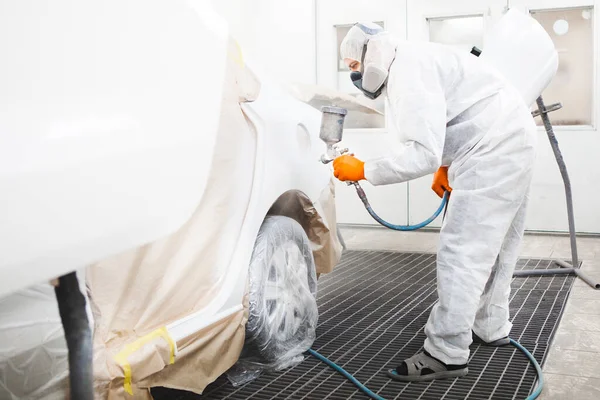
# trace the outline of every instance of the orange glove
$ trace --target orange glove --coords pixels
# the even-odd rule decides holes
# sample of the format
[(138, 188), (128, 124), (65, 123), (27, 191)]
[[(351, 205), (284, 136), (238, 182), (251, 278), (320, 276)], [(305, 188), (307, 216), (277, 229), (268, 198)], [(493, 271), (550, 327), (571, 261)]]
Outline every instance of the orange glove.
[(445, 191), (451, 192), (452, 190), (449, 184), (448, 177), (448, 167), (440, 167), (434, 175), (433, 183), (432, 185), (432, 189), (441, 199), (443, 196)]
[(354, 182), (366, 179), (365, 178), (364, 173), (364, 162), (356, 158), (352, 155), (343, 155), (336, 158), (333, 162), (334, 172), (334, 176), (341, 181), (349, 181)]

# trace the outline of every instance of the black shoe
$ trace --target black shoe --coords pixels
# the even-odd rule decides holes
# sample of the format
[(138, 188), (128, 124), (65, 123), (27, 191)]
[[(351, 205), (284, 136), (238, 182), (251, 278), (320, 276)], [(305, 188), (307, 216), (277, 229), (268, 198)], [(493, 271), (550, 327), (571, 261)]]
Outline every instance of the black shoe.
[(406, 360), (399, 366), (396, 369), (388, 370), (387, 375), (391, 379), (403, 382), (424, 382), (439, 379), (454, 378), (468, 375), (468, 365), (448, 365), (433, 357), (428, 352), (422, 352)]
[(505, 346), (510, 344), (510, 339), (508, 336), (491, 342), (486, 342), (478, 336), (473, 332), (472, 333), (472, 339), (473, 343), (492, 347), (500, 347)]

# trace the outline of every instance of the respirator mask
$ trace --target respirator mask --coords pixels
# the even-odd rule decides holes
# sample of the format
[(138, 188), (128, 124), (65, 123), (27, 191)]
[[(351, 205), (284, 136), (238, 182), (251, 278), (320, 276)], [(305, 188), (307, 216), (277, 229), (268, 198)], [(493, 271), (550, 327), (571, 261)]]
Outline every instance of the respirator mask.
[(388, 36), (378, 36), (367, 40), (363, 48), (361, 59), (361, 70), (351, 72), (350, 77), (354, 85), (367, 97), (371, 99), (375, 99), (380, 96), (387, 82), (389, 73), (389, 69), (395, 58), (395, 46)]
[(361, 61), (361, 71), (352, 71), (350, 77), (355, 87), (356, 87), (367, 97), (373, 100), (379, 97), (383, 91), (384, 85), (387, 80), (388, 75), (388, 71), (371, 64), (365, 67), (364, 62), (368, 43), (364, 45)]
[(351, 72), (350, 77), (353, 84), (358, 89), (367, 97), (371, 99), (375, 99), (380, 96), (387, 81), (390, 67), (395, 58), (397, 43), (395, 38), (384, 32), (382, 28), (376, 24), (372, 23), (357, 23), (350, 30), (340, 45), (340, 54), (343, 59), (350, 59), (360, 61), (361, 65), (360, 72), (356, 71)]

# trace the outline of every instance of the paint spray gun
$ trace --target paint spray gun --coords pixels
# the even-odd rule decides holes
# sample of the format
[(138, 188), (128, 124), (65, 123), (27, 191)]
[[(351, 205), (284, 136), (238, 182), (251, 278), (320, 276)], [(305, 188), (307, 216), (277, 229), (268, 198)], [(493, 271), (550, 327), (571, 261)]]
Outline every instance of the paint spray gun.
[[(320, 131), (320, 139), (326, 143), (327, 147), (326, 153), (322, 155), (320, 161), (324, 164), (328, 164), (338, 157), (349, 152), (348, 148), (342, 148), (338, 145), (342, 138), (345, 118), (347, 114), (347, 110), (339, 107), (325, 106), (321, 108), (322, 116)], [(411, 231), (419, 229), (427, 225), (437, 218), (445, 207), (448, 197), (448, 192), (445, 193), (442, 203), (433, 215), (425, 221), (415, 225), (398, 225), (392, 224), (384, 220), (375, 213), (368, 200), (365, 191), (358, 182), (347, 182), (348, 186), (353, 185), (355, 188), (358, 196), (364, 205), (368, 213), (380, 224), (388, 228), (401, 231)]]
[[(332, 162), (336, 158), (349, 152), (349, 148), (343, 148), (338, 145), (342, 140), (345, 118), (348, 111), (344, 108), (329, 106), (325, 106), (321, 108), (322, 116), (320, 131), (320, 139), (326, 143), (327, 147), (326, 153), (322, 155), (320, 161), (325, 164)], [(364, 191), (358, 182), (347, 182), (347, 186), (354, 185), (358, 195), (361, 200), (366, 207), (370, 208), (368, 200)]]

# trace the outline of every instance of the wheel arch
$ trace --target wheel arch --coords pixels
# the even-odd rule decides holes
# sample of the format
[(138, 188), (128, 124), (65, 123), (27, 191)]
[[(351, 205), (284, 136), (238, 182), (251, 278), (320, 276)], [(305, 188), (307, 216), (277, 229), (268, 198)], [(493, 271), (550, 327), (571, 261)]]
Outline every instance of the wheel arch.
[[(303, 229), (309, 239), (315, 261), (315, 265), (317, 274), (327, 273), (331, 272), (341, 257), (341, 245), (338, 238), (335, 223), (335, 208), (333, 207), (333, 217), (329, 215), (327, 221), (324, 215), (320, 214), (314, 202), (303, 192), (299, 190), (288, 190), (279, 196), (269, 209), (267, 216), (272, 216), (276, 215), (288, 217), (298, 222)], [(327, 197), (331, 203), (334, 197)]]

